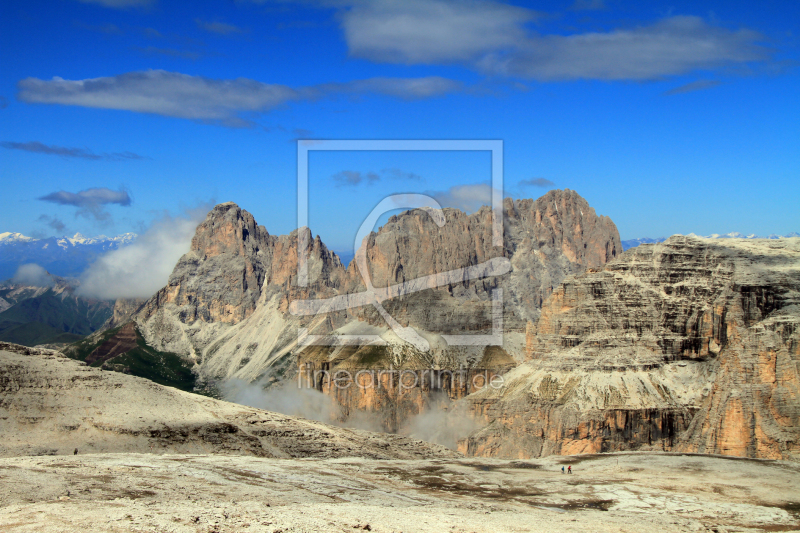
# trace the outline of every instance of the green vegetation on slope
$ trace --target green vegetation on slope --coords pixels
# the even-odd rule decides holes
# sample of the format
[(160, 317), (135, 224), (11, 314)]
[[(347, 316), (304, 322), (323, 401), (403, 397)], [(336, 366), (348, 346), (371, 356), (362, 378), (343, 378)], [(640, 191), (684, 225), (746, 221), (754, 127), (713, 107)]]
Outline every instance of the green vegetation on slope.
[[(100, 367), (106, 370), (116, 371), (148, 379), (159, 384), (212, 397), (218, 397), (218, 393), (212, 387), (208, 387), (198, 381), (196, 375), (192, 370), (193, 365), (175, 353), (159, 351), (148, 345), (136, 327), (136, 346), (126, 352), (105, 361), (95, 361), (91, 366)], [(120, 326), (85, 339), (69, 346), (63, 352), (70, 358), (85, 361), (93, 351), (109, 341), (113, 342), (115, 337), (124, 326)]]

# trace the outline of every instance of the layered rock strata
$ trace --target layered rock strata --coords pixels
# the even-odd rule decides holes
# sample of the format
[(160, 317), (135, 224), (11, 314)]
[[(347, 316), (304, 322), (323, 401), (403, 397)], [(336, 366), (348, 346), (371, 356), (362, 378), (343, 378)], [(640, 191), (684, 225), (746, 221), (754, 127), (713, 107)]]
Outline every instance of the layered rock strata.
[(604, 266), (568, 278), (543, 305), (541, 317), (528, 331), (527, 362), (505, 375), (507, 385), (500, 390), (485, 389), (467, 398), (473, 413), (489, 425), (460, 443), (461, 450), (471, 455), (528, 457), (545, 455), (655, 449), (769, 458), (800, 458), (800, 239), (723, 241), (675, 235), (663, 243), (639, 245)]

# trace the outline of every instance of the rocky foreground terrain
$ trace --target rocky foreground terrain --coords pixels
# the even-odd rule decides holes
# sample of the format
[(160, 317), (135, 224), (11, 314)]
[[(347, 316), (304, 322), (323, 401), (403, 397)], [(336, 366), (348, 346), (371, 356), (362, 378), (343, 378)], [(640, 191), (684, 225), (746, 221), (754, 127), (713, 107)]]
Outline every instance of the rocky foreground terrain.
[[(482, 459), (381, 460), (357, 458), (325, 459), (274, 459), (236, 456), (165, 454), (108, 454), (0, 459), (0, 530), (18, 532), (117, 532), (234, 533), (250, 531), (274, 533), (374, 531), (379, 533), (422, 532), (436, 533), (541, 532), (584, 531), (607, 532), (651, 531), (732, 533), (800, 530), (800, 500), (796, 486), (800, 470), (796, 463), (685, 455), (631, 453), (515, 461)], [(573, 474), (561, 474), (561, 467), (572, 465)]]
[(466, 398), (474, 415), (489, 424), (461, 443), (461, 450), (470, 455), (517, 457), (630, 450), (673, 450), (754, 457), (800, 459), (800, 238), (772, 240), (710, 239), (674, 236), (662, 243), (640, 245), (605, 265), (568, 278), (543, 305), (541, 317), (528, 335), (528, 361), (506, 374), (506, 386), (499, 389), (486, 388)]
[(0, 457), (32, 455), (54, 455), (114, 452), (235, 454), (265, 457), (347, 457), (351, 456), (400, 459), (440, 457), (454, 457), (456, 453), (444, 447), (398, 436), (339, 428), (221, 401), (163, 386), (145, 379), (90, 367), (65, 357), (57, 352), (2, 343), (0, 350)]

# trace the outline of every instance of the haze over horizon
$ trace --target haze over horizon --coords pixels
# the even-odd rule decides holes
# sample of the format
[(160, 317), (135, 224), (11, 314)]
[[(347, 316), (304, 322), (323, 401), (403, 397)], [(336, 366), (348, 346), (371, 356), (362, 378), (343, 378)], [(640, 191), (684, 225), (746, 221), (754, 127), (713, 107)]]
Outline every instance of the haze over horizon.
[[(796, 200), (800, 195), (800, 117), (796, 25), (800, 8), (788, 4), (583, 1), (546, 2), (376, 1), (181, 3), (164, 0), (67, 0), (57, 3), (5, 2), (0, 19), (3, 69), (0, 78), (0, 140), (5, 208), (0, 216), (0, 230), (34, 236), (139, 233), (169, 217), (193, 220), (183, 212), (215, 202), (235, 201), (273, 234), (287, 234), (296, 227), (296, 139), (501, 139), (504, 144), (504, 196), (534, 199), (553, 188), (576, 190), (601, 214), (612, 217), (624, 239), (694, 233), (788, 234), (800, 228)], [(486, 199), (491, 167), (487, 152), (340, 152), (314, 154), (310, 161), (310, 227), (333, 250), (346, 250), (364, 216), (384, 195), (401, 192), (431, 193), (446, 205), (472, 210)]]

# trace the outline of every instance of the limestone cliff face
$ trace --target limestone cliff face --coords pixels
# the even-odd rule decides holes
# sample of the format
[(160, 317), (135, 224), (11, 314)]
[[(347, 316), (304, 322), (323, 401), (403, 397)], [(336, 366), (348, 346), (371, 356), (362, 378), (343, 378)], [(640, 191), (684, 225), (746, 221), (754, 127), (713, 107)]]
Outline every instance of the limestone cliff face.
[[(470, 216), (456, 209), (445, 209), (445, 225), (439, 228), (424, 210), (413, 210), (392, 218), (369, 238), (367, 255), (375, 287), (384, 287), (427, 275), (479, 264), (495, 257), (506, 257), (512, 262), (512, 270), (507, 276), (462, 282), (425, 293), (394, 299), (388, 306), (399, 321), (430, 330), (444, 331), (456, 324), (468, 330), (486, 329), (488, 317), (473, 309), (476, 301), (488, 299), (491, 289), (504, 288), (504, 327), (523, 333), (527, 322), (537, 319), (543, 301), (566, 275), (604, 264), (622, 251), (616, 227), (608, 217), (597, 216), (593, 208), (573, 190), (554, 190), (535, 200), (505, 200), (504, 248), (492, 247), (492, 222), (490, 209), (486, 206)], [(363, 287), (353, 265), (348, 270), (350, 281), (349, 291), (354, 292)], [(380, 323), (381, 319), (377, 313), (367, 312), (369, 322)], [(449, 314), (454, 315), (449, 325), (439, 319)], [(445, 305), (446, 312), (425, 312)]]
[[(202, 362), (204, 352), (212, 342), (220, 340), (230, 328), (254, 316), (259, 308), (277, 309), (276, 320), (285, 314), (290, 297), (295, 293), (303, 297), (328, 296), (332, 294), (328, 289), (339, 285), (345, 271), (336, 255), (329, 251), (319, 239), (309, 239), (309, 287), (300, 292), (294, 290), (297, 267), (297, 231), (287, 236), (271, 236), (263, 226), (258, 226), (250, 213), (229, 202), (215, 207), (198, 227), (189, 252), (182, 257), (170, 277), (167, 285), (147, 301), (134, 316), (149, 343), (162, 350), (175, 352)], [(237, 343), (232, 364), (238, 365), (253, 346)]]
[(544, 304), (537, 324), (528, 329), (526, 348), (529, 361), (505, 375), (508, 384), (501, 390), (487, 389), (467, 398), (474, 413), (490, 424), (461, 443), (462, 451), (474, 455), (523, 457), (632, 449), (658, 449), (770, 458), (798, 458), (800, 452), (800, 239), (760, 240), (715, 240), (676, 236), (663, 243), (636, 247), (602, 267), (568, 278)]
[(442, 368), (473, 367), (483, 358), (483, 349), (451, 348), (438, 334), (483, 332), (492, 327), (490, 291), (496, 287), (504, 290), (504, 327), (507, 333), (503, 349), (515, 361), (524, 360), (525, 330), (538, 316), (541, 303), (566, 275), (607, 262), (621, 251), (617, 229), (607, 217), (598, 217), (588, 203), (574, 191), (551, 191), (537, 200), (506, 201), (505, 245), (501, 248), (492, 247), (490, 210), (484, 208), (469, 216), (455, 209), (445, 209), (446, 224), (440, 229), (425, 211), (415, 210), (393, 217), (368, 239), (367, 254), (374, 286), (383, 288), (422, 276), (475, 265), (494, 257), (508, 257), (513, 271), (501, 277), (464, 281), (407, 295), (385, 302), (386, 309), (399, 323), (417, 328), (434, 347), (428, 353), (416, 353), (393, 334), (377, 311), (370, 306), (311, 317), (297, 317), (287, 312), (294, 299), (321, 298), (364, 291), (364, 284), (353, 262), (348, 268), (304, 227), (308, 240), (308, 287), (297, 287), (297, 231), (287, 236), (273, 236), (255, 222), (252, 216), (232, 203), (217, 205), (198, 228), (190, 251), (179, 261), (168, 283), (134, 315), (147, 342), (161, 350), (179, 353), (200, 363), (200, 372), (211, 377), (238, 377), (252, 381), (268, 371), (296, 371), (298, 326), (318, 335), (380, 334), (389, 346), (389, 361), (397, 368)]

